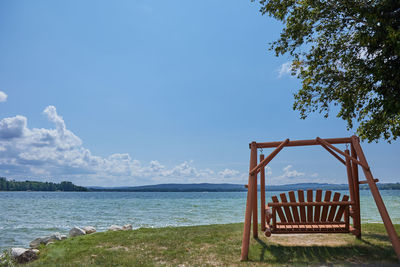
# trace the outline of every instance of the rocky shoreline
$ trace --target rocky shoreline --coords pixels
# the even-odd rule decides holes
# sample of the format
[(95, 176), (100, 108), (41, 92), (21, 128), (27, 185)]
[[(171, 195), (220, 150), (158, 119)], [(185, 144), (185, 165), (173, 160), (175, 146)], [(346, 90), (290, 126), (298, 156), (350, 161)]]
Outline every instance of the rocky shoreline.
[[(40, 253), (39, 247), (43, 245), (47, 246), (59, 241), (69, 238), (72, 238), (78, 236), (92, 234), (96, 232), (96, 228), (92, 226), (86, 226), (81, 228), (76, 226), (69, 230), (68, 237), (67, 235), (56, 232), (48, 236), (39, 237), (31, 241), (28, 248), (15, 247), (8, 250), (4, 253), (0, 255), (0, 264), (2, 267), (4, 263), (5, 266), (13, 266), (13, 262), (24, 263), (32, 261), (37, 259)], [(116, 225), (111, 225), (108, 229), (108, 231), (125, 231), (133, 229), (131, 224), (127, 224), (122, 226)]]

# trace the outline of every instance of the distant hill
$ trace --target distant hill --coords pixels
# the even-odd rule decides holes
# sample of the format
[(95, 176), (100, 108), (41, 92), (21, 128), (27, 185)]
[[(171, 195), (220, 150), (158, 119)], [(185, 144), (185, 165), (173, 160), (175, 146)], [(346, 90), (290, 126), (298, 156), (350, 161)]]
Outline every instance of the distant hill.
[[(230, 184), (226, 183), (220, 184), (203, 183), (193, 184), (180, 184), (172, 183), (170, 184), (163, 184), (142, 186), (130, 187), (88, 187), (88, 191), (100, 191), (123, 192), (241, 192), (247, 191), (243, 184)], [(278, 185), (266, 185), (266, 191), (282, 191), (315, 189), (332, 190), (348, 190), (348, 185), (346, 184), (311, 183), (296, 183), (298, 184)], [(384, 190), (400, 190), (400, 183), (378, 184), (379, 189)], [(368, 185), (360, 185), (360, 190), (368, 189)]]
[(209, 183), (189, 184), (178, 184), (173, 183), (169, 184), (165, 184), (151, 185), (131, 187), (88, 187), (89, 191), (102, 191), (125, 192), (223, 192), (221, 191), (229, 192), (233, 192), (244, 191), (248, 190), (243, 185), (237, 184), (213, 184)]

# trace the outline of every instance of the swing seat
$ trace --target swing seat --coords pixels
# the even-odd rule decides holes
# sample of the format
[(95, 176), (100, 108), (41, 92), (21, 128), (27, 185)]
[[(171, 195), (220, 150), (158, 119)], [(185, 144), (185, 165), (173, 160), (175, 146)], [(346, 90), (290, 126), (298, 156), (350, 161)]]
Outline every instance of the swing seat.
[(349, 196), (345, 195), (340, 200), (341, 194), (337, 192), (334, 193), (331, 201), (332, 192), (327, 190), (324, 195), (324, 199), (322, 202), (322, 190), (316, 190), (315, 199), (313, 197), (313, 190), (307, 190), (307, 199), (305, 201), (304, 190), (297, 190), (297, 200), (294, 191), (288, 192), (288, 198), (285, 193), (280, 193), (280, 202), (277, 196), (272, 196), (272, 202), (267, 204), (266, 209), (265, 235), (268, 237), (272, 234), (313, 233), (347, 233), (355, 231), (349, 224), (350, 206), (355, 204), (349, 201)]

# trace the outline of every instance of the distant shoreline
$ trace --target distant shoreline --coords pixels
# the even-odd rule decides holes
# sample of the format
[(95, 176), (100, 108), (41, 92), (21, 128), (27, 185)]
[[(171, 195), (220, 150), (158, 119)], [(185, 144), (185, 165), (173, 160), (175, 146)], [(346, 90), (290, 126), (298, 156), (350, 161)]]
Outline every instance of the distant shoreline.
[[(207, 183), (185, 184), (178, 184), (174, 183), (168, 184), (162, 184), (141, 186), (119, 187), (106, 187), (90, 186), (86, 187), (74, 185), (72, 182), (65, 181), (58, 184), (57, 183), (33, 181), (22, 181), (8, 180), (0, 176), (0, 192), (30, 192), (28, 191), (37, 192), (246, 192), (247, 190), (243, 184), (230, 184), (226, 183), (218, 184)], [(298, 184), (276, 185), (266, 185), (266, 191), (283, 191), (316, 189), (329, 190), (348, 190), (348, 184), (313, 183), (296, 183)], [(379, 190), (400, 190), (400, 183), (377, 183)], [(368, 190), (369, 188), (367, 184), (360, 184), (360, 190)], [(259, 186), (257, 190), (261, 190)]]

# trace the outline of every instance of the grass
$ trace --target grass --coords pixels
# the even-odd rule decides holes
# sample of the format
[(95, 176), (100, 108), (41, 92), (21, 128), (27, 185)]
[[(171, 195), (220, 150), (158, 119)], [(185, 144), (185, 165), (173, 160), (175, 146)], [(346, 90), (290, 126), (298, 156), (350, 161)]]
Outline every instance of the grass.
[[(300, 265), (339, 265), (378, 264), (397, 265), (398, 261), (382, 224), (363, 224), (362, 240), (357, 240), (353, 235), (347, 234), (278, 235), (273, 235), (269, 238), (260, 235), (259, 239), (251, 239), (251, 244), (248, 261), (240, 262), (241, 243), (243, 224), (228, 224), (226, 225), (216, 225), (185, 227), (171, 227), (154, 229), (146, 228), (130, 231), (104, 232), (67, 239), (41, 248), (38, 260), (23, 266), (85, 266), (89, 265), (110, 266), (238, 266), (270, 265), (275, 266)], [(400, 233), (400, 225), (396, 225), (396, 230)]]

